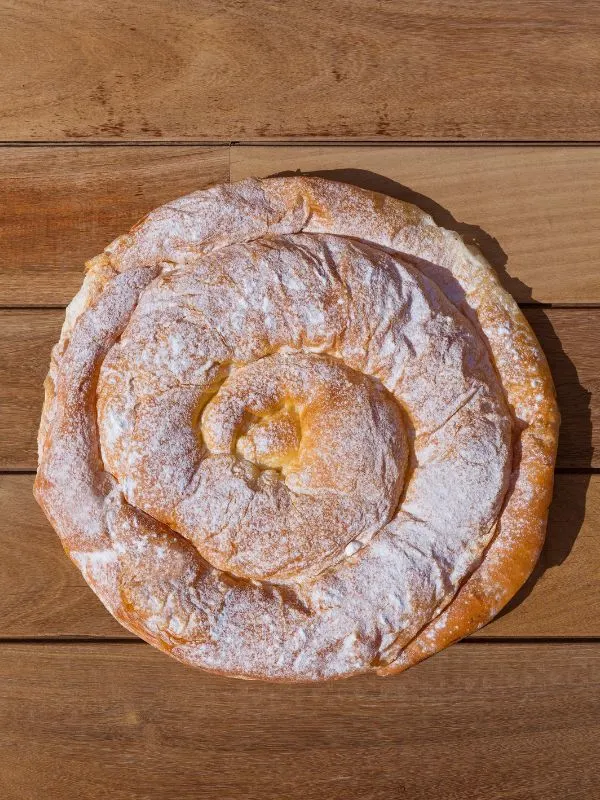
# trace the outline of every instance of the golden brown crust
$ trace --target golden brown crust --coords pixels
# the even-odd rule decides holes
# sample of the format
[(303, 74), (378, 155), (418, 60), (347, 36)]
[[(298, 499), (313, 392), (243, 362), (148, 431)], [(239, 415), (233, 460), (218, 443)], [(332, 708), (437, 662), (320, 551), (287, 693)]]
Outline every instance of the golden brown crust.
[[(313, 680), (371, 670), (383, 675), (401, 671), (487, 623), (517, 591), (532, 570), (543, 542), (551, 493), (559, 419), (551, 377), (539, 344), (513, 299), (503, 290), (489, 264), (455, 234), (438, 227), (421, 210), (396, 200), (343, 184), (301, 177), (243, 182), (199, 192), (156, 210), (90, 263), (82, 289), (69, 308), (59, 343), (53, 352), (39, 437), (40, 465), (34, 492), (59, 534), (66, 549), (110, 611), (131, 630), (177, 658), (224, 674), (275, 680)], [(100, 367), (129, 322), (140, 298), (180, 264), (194, 264), (218, 250), (220, 261), (236, 242), (271, 241), (276, 248), (290, 234), (326, 243), (328, 235), (350, 241), (349, 260), (361, 258), (362, 242), (382, 253), (396, 254), (408, 281), (413, 274), (422, 293), (432, 280), (472, 325), (476, 335), (487, 347), (513, 418), (513, 464), (501, 512), (494, 528), (478, 540), (484, 549), (465, 566), (456, 588), (439, 589), (429, 614), (422, 591), (414, 593), (415, 612), (383, 649), (375, 648), (360, 628), (348, 635), (349, 627), (320, 650), (321, 655), (305, 662), (302, 643), (279, 642), (281, 666), (275, 668), (255, 652), (260, 631), (248, 631), (248, 608), (272, 615), (274, 593), (282, 630), (303, 630), (304, 601), (310, 610), (316, 598), (300, 587), (237, 585), (224, 589), (223, 577), (199, 563), (196, 550), (187, 541), (126, 503), (127, 497), (102, 464), (96, 422), (96, 384)], [(194, 620), (195, 607), (184, 584), (219, 605), (224, 591), (242, 598), (230, 613), (240, 615), (238, 638), (224, 651), (211, 652)], [(267, 427), (257, 427), (240, 448), (278, 447), (285, 427), (286, 455), (295, 438), (293, 418), (267, 419)], [(351, 587), (367, 560), (349, 551), (341, 563)], [(431, 301), (453, 320), (455, 315), (441, 295)], [(147, 564), (165, 558), (164, 577), (149, 571)], [(318, 357), (310, 356), (309, 377), (323, 369)], [(377, 593), (364, 594), (365, 603), (382, 603)], [(279, 571), (289, 578), (289, 565), (283, 554)], [(149, 609), (161, 597), (162, 617)], [(135, 554), (141, 546), (148, 549), (145, 562)], [(391, 551), (381, 552), (381, 569)], [(320, 631), (314, 642), (329, 641)], [(378, 569), (375, 559), (365, 577)], [(76, 510), (78, 497), (86, 514)], [(499, 399), (498, 421), (504, 413)], [(115, 390), (106, 402), (114, 403)], [(147, 508), (156, 517), (154, 504)]]

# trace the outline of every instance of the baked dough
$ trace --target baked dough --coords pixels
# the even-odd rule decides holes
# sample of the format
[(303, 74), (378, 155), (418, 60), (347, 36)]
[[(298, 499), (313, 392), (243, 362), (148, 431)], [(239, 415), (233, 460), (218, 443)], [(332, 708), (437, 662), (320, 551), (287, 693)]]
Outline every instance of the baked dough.
[(68, 553), (107, 608), (126, 628), (186, 663), (231, 676), (285, 681), (326, 679), (365, 672), (390, 674), (404, 669), (487, 623), (517, 591), (533, 568), (542, 545), (551, 493), (559, 420), (551, 377), (542, 350), (523, 316), (481, 254), (412, 205), (356, 187), (315, 178), (295, 177), (242, 181), (197, 192), (159, 208), (89, 262), (83, 286), (69, 306), (59, 342), (53, 350), (39, 435), (39, 467), (34, 492)]

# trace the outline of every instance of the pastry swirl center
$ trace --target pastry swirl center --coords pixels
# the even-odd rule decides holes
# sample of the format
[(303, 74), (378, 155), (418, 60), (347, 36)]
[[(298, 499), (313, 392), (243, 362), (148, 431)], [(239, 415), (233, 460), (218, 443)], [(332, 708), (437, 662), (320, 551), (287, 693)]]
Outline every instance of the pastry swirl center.
[(301, 439), (301, 433), (299, 417), (293, 408), (285, 407), (276, 411), (257, 416), (253, 416), (253, 420), (248, 424), (246, 432), (238, 436), (235, 446), (235, 452), (241, 457), (255, 464), (262, 469), (271, 469), (278, 470), (285, 476), (296, 466)]
[(255, 579), (285, 579), (288, 575), (315, 574), (341, 555), (351, 540), (366, 541), (391, 519), (400, 497), (407, 459), (407, 441), (399, 407), (379, 381), (353, 370), (334, 357), (304, 353), (267, 356), (232, 373), (204, 409), (201, 419), (201, 437), (210, 454), (203, 460), (204, 476), (203, 507), (210, 503), (213, 513), (203, 515), (201, 524), (184, 532), (207, 559), (223, 570)]

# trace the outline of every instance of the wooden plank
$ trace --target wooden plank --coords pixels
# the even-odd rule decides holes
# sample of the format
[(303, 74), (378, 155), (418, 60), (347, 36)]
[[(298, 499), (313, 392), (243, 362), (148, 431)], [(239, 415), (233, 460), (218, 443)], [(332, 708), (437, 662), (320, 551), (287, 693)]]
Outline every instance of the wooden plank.
[(69, 302), (81, 283), (84, 261), (100, 252), (113, 238), (125, 232), (142, 216), (156, 206), (178, 196), (228, 179), (228, 149), (211, 147), (138, 147), (0, 148), (0, 218), (0, 251), (2, 255), (0, 274), (0, 305), (60, 305)]
[[(0, 594), (3, 612), (0, 616), (0, 638), (67, 637), (77, 636), (134, 638), (114, 621), (85, 583), (79, 572), (64, 554), (56, 536), (32, 497), (33, 475), (0, 475), (0, 552)], [(600, 621), (597, 610), (600, 605), (600, 538), (597, 534), (600, 524), (600, 475), (557, 475), (545, 547), (540, 562), (531, 580), (503, 614), (479, 633), (478, 637), (600, 637)]]
[(0, 548), (2, 555), (0, 562), (0, 595), (1, 599), (0, 638), (13, 637), (112, 637), (135, 638), (114, 620), (84, 581), (80, 573), (64, 553), (59, 540), (32, 496), (33, 475), (0, 475)]
[(591, 800), (600, 782), (600, 644), (460, 645), (394, 678), (360, 678), (318, 685), (291, 685), (251, 683), (215, 677), (185, 667), (146, 646), (121, 643), (110, 645), (4, 645), (0, 648), (1, 786), (6, 798), (110, 798), (114, 800), (211, 800), (215, 798), (333, 800), (405, 798), (452, 800), (555, 800)]
[[(533, 326), (548, 357), (554, 375), (563, 420), (559, 445), (558, 466), (582, 468), (600, 465), (600, 309), (527, 309), (526, 314)], [(0, 469), (33, 469), (37, 466), (36, 435), (43, 396), (42, 383), (48, 367), (50, 350), (58, 337), (63, 318), (63, 310), (0, 310)]]
[(159, 139), (238, 140), (291, 138), (585, 140), (598, 138), (600, 52), (596, 44), (600, 30), (596, 4), (590, 0), (575, 0), (570, 4), (533, 1), (501, 3), (489, 0), (450, 6), (440, 0), (425, 0), (417, 5), (383, 4), (376, 0), (286, 3), (185, 0), (167, 5), (160, 0), (133, 2), (78, 0), (35, 4), (14, 1), (3, 4), (0, 51), (6, 54), (0, 76), (0, 137), (4, 140)]
[[(297, 170), (321, 173), (403, 197), (424, 206), (441, 224), (459, 229), (462, 234), (477, 241), (519, 302), (600, 303), (600, 271), (597, 267), (597, 254), (600, 249), (600, 148), (464, 147), (279, 147), (236, 147), (232, 149), (232, 178)], [(228, 159), (225, 147), (130, 147), (0, 148), (0, 193), (7, 211), (0, 227), (0, 245), (3, 263), (0, 273), (0, 305), (59, 305), (67, 303), (80, 285), (83, 263), (154, 206), (179, 195), (228, 178)]]
[(600, 147), (408, 147), (404, 146), (352, 147), (301, 146), (257, 147), (236, 146), (231, 151), (231, 179), (300, 171), (344, 181), (375, 190), (415, 203), (433, 215), (438, 224), (454, 229), (478, 244), (499, 274), (505, 286), (519, 302), (568, 303), (600, 303), (600, 270), (597, 263), (600, 246)]

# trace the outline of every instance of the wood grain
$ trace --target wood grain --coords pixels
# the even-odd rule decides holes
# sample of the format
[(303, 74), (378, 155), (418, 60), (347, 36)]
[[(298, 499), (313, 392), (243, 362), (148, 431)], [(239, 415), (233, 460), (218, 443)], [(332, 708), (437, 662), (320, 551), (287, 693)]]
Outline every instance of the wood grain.
[(413, 202), (432, 214), (438, 224), (457, 230), (469, 240), (477, 243), (499, 274), (505, 286), (519, 302), (567, 303), (600, 303), (600, 270), (598, 264), (600, 245), (600, 148), (533, 147), (427, 147), (385, 146), (342, 147), (308, 146), (248, 147), (236, 146), (231, 150), (231, 179), (301, 171), (352, 183)]
[(416, 5), (382, 3), (375, 0), (285, 3), (207, 0), (184, 0), (169, 4), (156, 0), (130, 2), (79, 0), (40, 3), (9, 0), (3, 4), (0, 49), (5, 55), (0, 73), (0, 139), (5, 140), (161, 139), (236, 140), (290, 138), (584, 140), (598, 138), (600, 49), (596, 46), (600, 28), (596, 4), (590, 0), (576, 0), (568, 4), (529, 0), (500, 3), (490, 0), (450, 6), (440, 0), (426, 0)]
[[(110, 637), (133, 638), (126, 630), (116, 623), (87, 586), (76, 568), (64, 554), (57, 537), (34, 500), (32, 494), (33, 475), (0, 475), (0, 550), (3, 554), (0, 564), (0, 638), (69, 637)], [(540, 562), (532, 578), (502, 616), (478, 633), (478, 637), (600, 637), (600, 620), (597, 612), (600, 605), (600, 536), (600, 475), (557, 475), (554, 498), (551, 509), (546, 543)]]
[[(582, 468), (600, 465), (600, 309), (527, 309), (526, 314), (538, 336), (549, 360), (556, 384), (563, 421), (559, 443), (558, 466)], [(58, 338), (64, 314), (62, 310), (0, 310), (0, 470), (33, 469), (37, 466), (36, 437), (43, 396), (42, 384), (48, 368), (51, 347)]]
[(144, 645), (3, 645), (0, 663), (1, 766), (0, 787), (4, 798), (74, 798), (125, 800), (192, 800), (280, 798), (310, 800), (385, 800), (396, 798), (454, 800), (591, 800), (600, 782), (600, 644), (481, 645), (460, 645), (395, 678), (359, 678), (315, 686), (250, 683), (213, 677), (185, 667)]
[(228, 179), (228, 151), (226, 147), (136, 147), (0, 148), (0, 226), (0, 251), (3, 255), (0, 273), (0, 305), (64, 305), (71, 299), (81, 283), (84, 262), (100, 252), (113, 238), (125, 232), (142, 216), (156, 206), (178, 196)]

